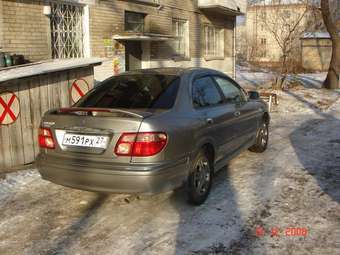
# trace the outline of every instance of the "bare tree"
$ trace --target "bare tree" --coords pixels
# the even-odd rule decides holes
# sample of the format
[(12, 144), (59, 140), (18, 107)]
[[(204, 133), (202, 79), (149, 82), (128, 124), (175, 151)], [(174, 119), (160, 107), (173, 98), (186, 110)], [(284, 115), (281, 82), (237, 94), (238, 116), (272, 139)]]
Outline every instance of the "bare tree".
[(262, 17), (260, 15), (260, 21), (276, 43), (280, 52), (280, 69), (276, 85), (281, 88), (288, 73), (293, 72), (299, 63), (300, 39), (301, 35), (306, 31), (309, 25), (308, 21), (308, 17), (309, 6), (307, 1), (299, 1), (301, 3), (294, 8), (288, 5), (279, 3), (268, 9)]
[(333, 19), (330, 9), (330, 4), (329, 0), (321, 0), (321, 11), (325, 26), (330, 35), (332, 42), (332, 54), (329, 68), (328, 72), (327, 77), (324, 83), (324, 87), (330, 89), (334, 89), (339, 88), (340, 84), (339, 78), (340, 74), (340, 37), (338, 32), (337, 29), (335, 21)]

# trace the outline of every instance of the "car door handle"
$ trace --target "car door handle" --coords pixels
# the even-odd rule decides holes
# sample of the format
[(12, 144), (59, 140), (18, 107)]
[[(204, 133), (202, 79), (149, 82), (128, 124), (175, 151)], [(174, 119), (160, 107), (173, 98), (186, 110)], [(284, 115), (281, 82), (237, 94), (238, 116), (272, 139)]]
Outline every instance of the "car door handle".
[(206, 121), (207, 124), (213, 124), (213, 122), (214, 122), (212, 118), (207, 118)]
[(241, 112), (239, 111), (235, 111), (234, 113), (234, 117), (235, 116), (237, 117), (241, 115)]

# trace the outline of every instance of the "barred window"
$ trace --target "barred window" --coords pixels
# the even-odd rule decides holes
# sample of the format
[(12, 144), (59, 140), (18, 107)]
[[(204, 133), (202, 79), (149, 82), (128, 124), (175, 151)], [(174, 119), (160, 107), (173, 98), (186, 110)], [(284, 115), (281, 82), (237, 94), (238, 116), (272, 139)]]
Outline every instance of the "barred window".
[(52, 54), (52, 58), (79, 58), (84, 56), (84, 47), (83, 42), (84, 38), (83, 27), (83, 15), (84, 13), (83, 6), (56, 2), (51, 2), (51, 16), (50, 20), (51, 28), (51, 38)]
[(205, 39), (205, 55), (209, 57), (223, 57), (224, 55), (224, 30), (221, 28), (216, 27), (211, 25), (205, 25), (204, 29)]
[(174, 42), (174, 50), (176, 55), (183, 56), (188, 56), (189, 54), (189, 47), (188, 21), (179, 19), (173, 19), (172, 22), (173, 31), (173, 35), (176, 36), (176, 40)]

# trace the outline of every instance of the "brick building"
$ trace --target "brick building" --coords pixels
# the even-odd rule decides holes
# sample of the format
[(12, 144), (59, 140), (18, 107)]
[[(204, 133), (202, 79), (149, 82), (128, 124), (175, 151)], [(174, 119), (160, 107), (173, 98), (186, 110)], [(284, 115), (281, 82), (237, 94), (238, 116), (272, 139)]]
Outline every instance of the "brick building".
[(164, 66), (201, 66), (215, 68), (225, 72), (233, 77), (235, 70), (235, 17), (245, 11), (246, 1), (242, 0), (78, 0), (51, 1), (28, 0), (0, 0), (0, 48), (5, 52), (24, 55), (26, 59), (32, 62), (55, 58), (104, 57), (107, 61), (98, 70), (98, 77), (103, 69), (109, 70), (115, 73), (131, 69)]

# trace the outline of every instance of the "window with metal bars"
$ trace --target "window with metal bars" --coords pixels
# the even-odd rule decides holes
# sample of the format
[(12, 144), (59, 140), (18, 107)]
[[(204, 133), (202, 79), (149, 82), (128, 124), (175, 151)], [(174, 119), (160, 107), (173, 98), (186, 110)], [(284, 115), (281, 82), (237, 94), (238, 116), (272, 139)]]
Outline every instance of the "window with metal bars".
[(83, 12), (84, 14), (83, 6), (56, 2), (51, 2), (51, 15), (50, 19), (51, 25), (51, 35), (52, 57), (56, 59), (61, 58), (79, 58), (84, 56), (84, 47), (83, 42), (84, 38), (83, 27)]

